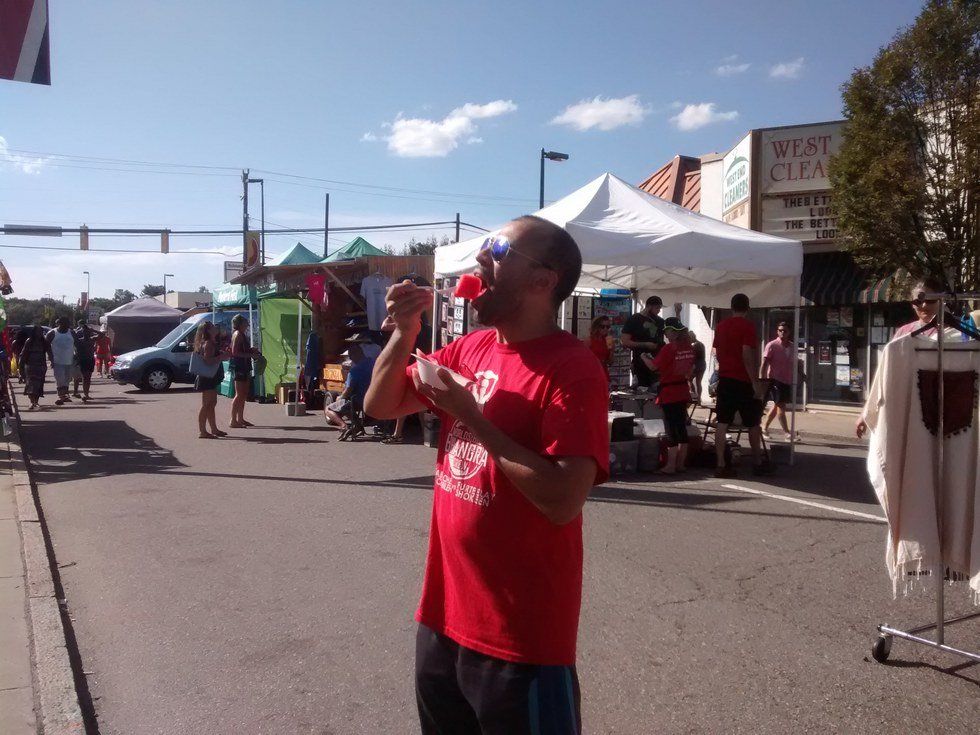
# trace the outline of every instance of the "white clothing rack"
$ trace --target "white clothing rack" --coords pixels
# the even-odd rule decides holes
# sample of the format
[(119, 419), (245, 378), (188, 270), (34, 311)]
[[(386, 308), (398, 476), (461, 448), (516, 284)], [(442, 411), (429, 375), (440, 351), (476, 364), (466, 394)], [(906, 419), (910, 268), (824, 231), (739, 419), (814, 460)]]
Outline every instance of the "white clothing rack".
[[(887, 660), (891, 651), (893, 638), (899, 638), (957, 655), (975, 662), (980, 662), (980, 652), (965, 651), (945, 644), (945, 626), (980, 617), (980, 612), (965, 615), (945, 620), (945, 566), (941, 561), (931, 571), (935, 584), (936, 622), (904, 630), (881, 624), (877, 626), (879, 636), (872, 648), (872, 658), (881, 664)], [(944, 355), (946, 304), (948, 299), (980, 299), (980, 292), (958, 294), (930, 293), (921, 296), (925, 299), (936, 299), (940, 303), (936, 320), (938, 367), (938, 426), (935, 458), (937, 485), (941, 497), (945, 479), (944, 456), (944, 442), (945, 438), (944, 423), (945, 406), (944, 401)], [(917, 634), (935, 629), (934, 639), (925, 638)], [(942, 512), (938, 513), (940, 546), (942, 546)]]

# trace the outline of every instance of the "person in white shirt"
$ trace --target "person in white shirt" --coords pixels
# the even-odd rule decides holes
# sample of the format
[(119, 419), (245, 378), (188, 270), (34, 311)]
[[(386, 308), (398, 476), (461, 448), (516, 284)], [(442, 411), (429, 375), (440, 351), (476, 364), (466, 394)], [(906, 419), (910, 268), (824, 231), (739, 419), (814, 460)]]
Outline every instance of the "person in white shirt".
[(55, 401), (56, 405), (61, 405), (72, 400), (68, 396), (72, 369), (76, 353), (75, 336), (69, 328), (69, 322), (66, 317), (62, 317), (57, 320), (57, 327), (46, 336), (51, 349), (53, 369), (59, 398)]

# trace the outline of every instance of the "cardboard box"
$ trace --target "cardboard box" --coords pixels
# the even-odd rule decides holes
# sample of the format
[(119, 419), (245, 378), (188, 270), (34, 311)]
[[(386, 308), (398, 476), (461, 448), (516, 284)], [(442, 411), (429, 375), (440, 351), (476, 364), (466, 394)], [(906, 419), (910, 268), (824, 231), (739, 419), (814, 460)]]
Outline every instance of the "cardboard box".
[(276, 385), (276, 392), (277, 402), (280, 404), (284, 404), (290, 401), (289, 392), (295, 393), (296, 386), (295, 382), (290, 382), (286, 383), (280, 383)]
[(343, 381), (344, 379), (342, 366), (339, 364), (326, 364), (323, 369), (322, 376), (324, 380), (331, 381)]
[(323, 389), (330, 392), (337, 393), (342, 392), (345, 388), (345, 383), (341, 380), (323, 380), (322, 385)]

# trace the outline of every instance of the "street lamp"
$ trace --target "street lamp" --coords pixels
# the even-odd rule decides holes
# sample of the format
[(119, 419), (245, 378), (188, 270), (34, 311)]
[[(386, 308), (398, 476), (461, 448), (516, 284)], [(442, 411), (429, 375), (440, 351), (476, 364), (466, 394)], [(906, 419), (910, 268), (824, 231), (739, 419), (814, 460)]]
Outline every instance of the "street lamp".
[(163, 301), (166, 305), (167, 286), (166, 288), (167, 278), (170, 277), (174, 277), (174, 274), (168, 274), (164, 274), (163, 286), (164, 290), (163, 295)]
[(569, 154), (552, 151), (547, 151), (542, 148), (540, 155), (540, 185), (539, 208), (544, 208), (544, 183), (545, 159), (558, 162), (569, 160)]
[(86, 271), (81, 272), (87, 276), (87, 280), (86, 295), (89, 300), (91, 298), (90, 291), (90, 287), (91, 279), (90, 272)]
[(260, 178), (247, 178), (247, 184), (258, 183), (260, 186), (261, 212), (261, 251), (259, 261), (260, 265), (265, 263), (265, 229), (264, 206), (264, 179)]

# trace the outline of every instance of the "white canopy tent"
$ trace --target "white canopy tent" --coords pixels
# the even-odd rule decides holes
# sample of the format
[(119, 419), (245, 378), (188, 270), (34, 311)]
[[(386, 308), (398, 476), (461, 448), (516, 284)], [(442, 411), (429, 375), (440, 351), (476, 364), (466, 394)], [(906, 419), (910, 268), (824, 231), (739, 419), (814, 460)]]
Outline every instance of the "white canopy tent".
[[(683, 302), (728, 309), (731, 297), (738, 292), (748, 295), (754, 307), (794, 306), (796, 314), (794, 336), (799, 334), (800, 279), (804, 256), (800, 242), (733, 226), (689, 210), (642, 191), (608, 172), (572, 193), (535, 213), (568, 231), (579, 245), (584, 263), (578, 291), (593, 292), (606, 288), (631, 289), (641, 303), (648, 295), (659, 295), (665, 303)], [(452, 276), (472, 271), (486, 235), (435, 249), (435, 275)], [(795, 403), (792, 430), (795, 436)]]
[[(564, 228), (574, 237), (582, 252), (584, 265), (579, 289), (625, 288), (635, 290), (640, 300), (655, 293), (666, 302), (691, 302), (706, 306), (728, 308), (731, 296), (739, 292), (747, 294), (755, 307), (788, 306), (799, 302), (799, 278), (802, 271), (802, 247), (799, 242), (733, 226), (691, 211), (644, 192), (607, 172), (569, 195), (535, 213)], [(485, 235), (436, 249), (435, 272), (448, 277), (471, 271)]]

